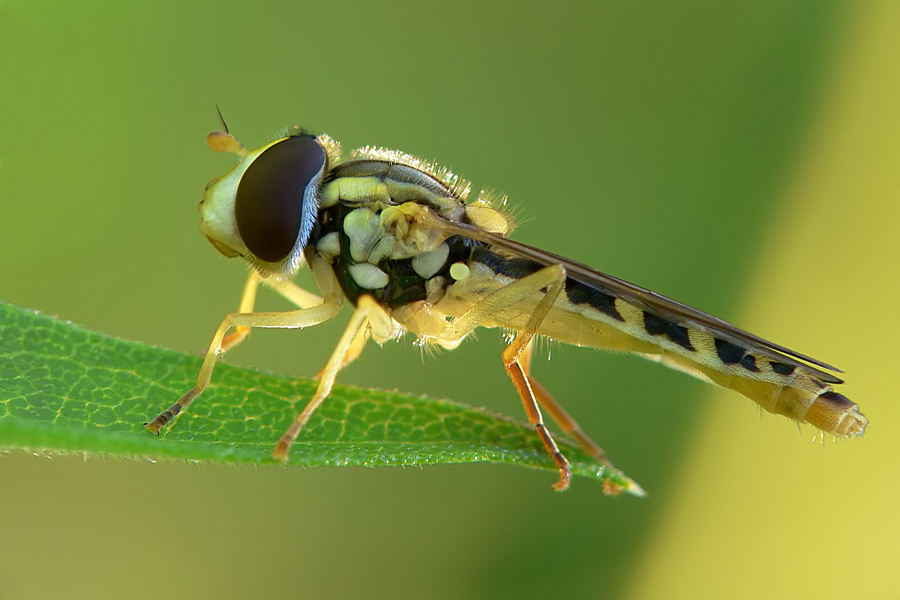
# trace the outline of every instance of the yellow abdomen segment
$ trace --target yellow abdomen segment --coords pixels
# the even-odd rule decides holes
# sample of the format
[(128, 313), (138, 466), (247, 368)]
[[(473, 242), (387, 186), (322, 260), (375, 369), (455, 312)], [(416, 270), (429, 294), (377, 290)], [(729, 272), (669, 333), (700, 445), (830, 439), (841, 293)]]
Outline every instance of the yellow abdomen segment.
[[(830, 384), (818, 376), (818, 371), (786, 358), (781, 362), (770, 355), (739, 346), (705, 331), (693, 330), (670, 323), (618, 298), (606, 304), (595, 302), (600, 308), (571, 301), (574, 295), (560, 299), (541, 325), (537, 333), (569, 344), (635, 353), (698, 378), (745, 395), (770, 413), (781, 415), (802, 423), (808, 423), (825, 432), (842, 437), (861, 435), (869, 421), (859, 412), (857, 405), (841, 394), (834, 392)], [(519, 329), (527, 315), (527, 306), (519, 313), (508, 312), (497, 325)]]

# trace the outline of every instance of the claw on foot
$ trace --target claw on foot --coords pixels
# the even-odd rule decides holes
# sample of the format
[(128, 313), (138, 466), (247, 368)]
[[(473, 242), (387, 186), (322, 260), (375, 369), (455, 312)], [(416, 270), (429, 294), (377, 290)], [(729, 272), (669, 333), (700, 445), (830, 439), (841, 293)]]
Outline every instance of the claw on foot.
[(290, 444), (280, 440), (277, 444), (274, 450), (271, 455), (273, 459), (283, 463), (285, 463), (288, 461), (290, 448)]
[(552, 484), (552, 488), (556, 491), (561, 492), (567, 490), (570, 484), (571, 476), (570, 470), (566, 467), (562, 467), (560, 470), (560, 476), (558, 481)]

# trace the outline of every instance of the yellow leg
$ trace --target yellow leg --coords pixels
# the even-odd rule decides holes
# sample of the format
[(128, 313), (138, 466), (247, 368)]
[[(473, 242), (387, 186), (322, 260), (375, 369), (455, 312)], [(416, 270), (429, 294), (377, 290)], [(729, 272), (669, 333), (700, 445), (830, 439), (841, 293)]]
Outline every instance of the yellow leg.
[(311, 308), (323, 303), (323, 298), (304, 289), (289, 281), (266, 281), (266, 285), (291, 302), (300, 308)]
[[(225, 350), (226, 333), (232, 327), (236, 327), (236, 332), (242, 332), (229, 340), (228, 348), (233, 347), (247, 336), (251, 327), (284, 328), (301, 328), (313, 326), (331, 319), (337, 314), (343, 301), (338, 284), (329, 266), (323, 262), (314, 262), (311, 266), (325, 297), (320, 305), (288, 312), (234, 313), (226, 316), (219, 327), (207, 351), (195, 386), (180, 398), (177, 402), (154, 418), (144, 426), (157, 434), (197, 397), (209, 385), (218, 355)], [(260, 279), (258, 275), (251, 275), (245, 287), (241, 302), (241, 308), (252, 308)], [(291, 287), (282, 283), (273, 286), (279, 293)], [(304, 294), (309, 294), (293, 286)]]
[(392, 319), (371, 296), (361, 296), (358, 301), (357, 307), (335, 349), (321, 374), (316, 392), (279, 441), (272, 455), (276, 459), (283, 462), (287, 461), (291, 446), (312, 415), (330, 393), (337, 375), (343, 366), (358, 356), (367, 337), (366, 333), (370, 327), (376, 339), (386, 339), (394, 329)]
[[(361, 327), (352, 341), (348, 349), (338, 370), (341, 370), (358, 358), (369, 338), (369, 332), (368, 328), (362, 328)], [(317, 377), (321, 378), (324, 372), (324, 368), (323, 371), (318, 374)]]
[[(322, 298), (301, 288), (292, 282), (288, 281), (270, 281), (265, 283), (275, 291), (300, 308), (310, 308), (323, 303)], [(253, 269), (247, 279), (237, 313), (252, 313), (255, 305), (256, 293), (259, 285), (263, 280), (257, 271)], [(235, 330), (224, 337), (219, 350), (220, 354), (228, 351), (239, 344), (249, 335), (251, 328), (247, 326), (237, 326)]]
[[(262, 278), (254, 268), (249, 275), (242, 294), (238, 310), (238, 313), (252, 313), (255, 305), (256, 293)], [(231, 333), (225, 336), (220, 344), (219, 353), (224, 353), (241, 343), (250, 334), (250, 327), (244, 326), (239, 326)]]
[(566, 279), (565, 270), (560, 264), (545, 268), (495, 291), (451, 323), (447, 333), (441, 337), (446, 342), (453, 343), (468, 334), (476, 327), (490, 320), (495, 315), (522, 301), (543, 295), (530, 316), (525, 326), (502, 354), (503, 363), (518, 392), (530, 424), (534, 427), (544, 446), (558, 467), (560, 475), (559, 480), (552, 486), (560, 492), (569, 486), (571, 475), (568, 461), (560, 451), (555, 441), (544, 423), (535, 392), (528, 377), (527, 368), (529, 357), (522, 358), (541, 323), (553, 305), (563, 288)]

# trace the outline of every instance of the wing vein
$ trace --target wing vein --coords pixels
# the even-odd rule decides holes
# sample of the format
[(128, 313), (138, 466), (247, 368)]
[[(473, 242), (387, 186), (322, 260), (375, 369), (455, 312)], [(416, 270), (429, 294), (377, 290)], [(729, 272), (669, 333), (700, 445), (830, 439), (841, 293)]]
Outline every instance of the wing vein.
[(814, 365), (833, 372), (843, 372), (829, 364), (770, 341), (741, 329), (719, 318), (647, 289), (593, 269), (585, 265), (560, 256), (463, 223), (450, 221), (431, 215), (438, 221), (437, 225), (445, 231), (470, 238), (517, 256), (523, 257), (544, 265), (562, 264), (566, 269), (567, 276), (574, 280), (620, 298), (641, 308), (684, 326), (712, 333), (730, 342), (752, 346), (755, 351), (772, 358), (812, 371), (828, 383), (844, 383), (838, 377), (810, 366)]

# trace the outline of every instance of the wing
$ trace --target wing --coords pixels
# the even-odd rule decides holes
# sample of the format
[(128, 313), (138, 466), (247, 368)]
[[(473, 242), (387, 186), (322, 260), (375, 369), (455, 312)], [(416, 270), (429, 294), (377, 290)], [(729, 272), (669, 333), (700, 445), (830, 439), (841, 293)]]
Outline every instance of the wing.
[(495, 249), (517, 256), (529, 259), (543, 265), (561, 264), (565, 267), (569, 278), (621, 299), (651, 313), (688, 328), (700, 330), (739, 345), (745, 346), (760, 354), (813, 372), (824, 382), (836, 384), (844, 383), (840, 378), (810, 366), (814, 365), (830, 371), (842, 372), (833, 366), (770, 341), (738, 328), (723, 320), (647, 289), (595, 270), (589, 267), (566, 258), (463, 223), (448, 221), (439, 217), (434, 218), (440, 221), (439, 227), (449, 233), (461, 235), (489, 245)]

